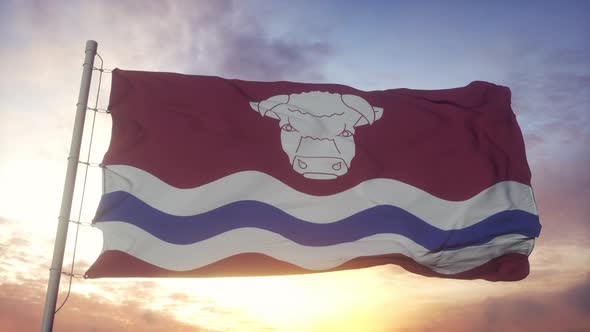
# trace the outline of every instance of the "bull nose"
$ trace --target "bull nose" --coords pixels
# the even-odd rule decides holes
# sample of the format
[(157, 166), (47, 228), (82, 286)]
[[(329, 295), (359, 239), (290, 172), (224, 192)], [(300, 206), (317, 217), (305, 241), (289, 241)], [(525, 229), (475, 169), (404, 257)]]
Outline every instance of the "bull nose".
[(318, 157), (296, 156), (293, 165), (294, 170), (301, 174), (306, 178), (327, 180), (336, 178), (347, 173), (349, 167), (343, 159), (335, 157)]
[(309, 166), (307, 164), (300, 159), (296, 160), (298, 161), (298, 165), (301, 169), (305, 169)]
[(342, 166), (342, 162), (339, 162), (332, 164), (331, 168), (336, 171), (337, 171), (341, 170)]

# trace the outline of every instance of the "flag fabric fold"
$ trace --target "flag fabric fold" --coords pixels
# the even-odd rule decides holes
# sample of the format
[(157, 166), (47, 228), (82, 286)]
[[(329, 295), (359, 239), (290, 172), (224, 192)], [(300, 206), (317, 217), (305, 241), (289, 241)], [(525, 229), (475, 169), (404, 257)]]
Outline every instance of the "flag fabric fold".
[(510, 89), (485, 82), (474, 82), (462, 88), (431, 91), (396, 89), (381, 91), (362, 91), (344, 85), (285, 82), (255, 82), (191, 75), (116, 70), (113, 75), (109, 109), (113, 120), (111, 143), (103, 161), (104, 190), (93, 224), (103, 232), (103, 251), (87, 272), (87, 277), (187, 277), (246, 276), (313, 273), (394, 264), (421, 275), (451, 278), (501, 281), (520, 280), (529, 273), (528, 256), (541, 229), (531, 187), (522, 135), (510, 106)]

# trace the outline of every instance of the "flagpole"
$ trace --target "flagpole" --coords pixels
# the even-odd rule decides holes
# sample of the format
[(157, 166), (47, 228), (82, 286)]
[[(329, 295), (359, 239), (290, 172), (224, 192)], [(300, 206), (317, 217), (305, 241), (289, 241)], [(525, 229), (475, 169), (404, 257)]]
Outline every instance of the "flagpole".
[(60, 212), (58, 220), (58, 224), (50, 273), (47, 290), (41, 332), (51, 332), (53, 328), (53, 324), (62, 268), (73, 197), (78, 164), (88, 100), (95, 57), (97, 50), (97, 42), (92, 40), (87, 40), (85, 50), (85, 57), (79, 93), (70, 149)]

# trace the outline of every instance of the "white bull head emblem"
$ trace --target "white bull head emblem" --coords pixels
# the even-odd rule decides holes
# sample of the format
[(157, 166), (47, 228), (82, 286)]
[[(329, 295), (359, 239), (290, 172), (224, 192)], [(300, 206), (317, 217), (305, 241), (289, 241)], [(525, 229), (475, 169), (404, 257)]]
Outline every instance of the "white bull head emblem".
[(314, 179), (334, 179), (347, 173), (355, 154), (355, 147), (354, 136), (356, 127), (371, 124), (380, 119), (383, 112), (382, 108), (372, 106), (363, 98), (353, 95), (314, 91), (306, 93), (274, 96), (259, 102), (250, 102), (250, 107), (264, 116), (277, 119), (281, 128), (281, 141), (283, 149), (288, 156), (294, 170), (307, 178)]

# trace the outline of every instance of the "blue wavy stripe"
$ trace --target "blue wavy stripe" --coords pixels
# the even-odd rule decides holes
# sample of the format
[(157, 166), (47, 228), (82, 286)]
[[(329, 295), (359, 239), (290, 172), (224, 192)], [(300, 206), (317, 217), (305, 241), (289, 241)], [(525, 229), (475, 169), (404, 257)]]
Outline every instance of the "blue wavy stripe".
[(237, 228), (252, 227), (267, 230), (281, 235), (297, 243), (307, 246), (327, 246), (354, 241), (375, 234), (392, 233), (404, 236), (432, 251), (451, 250), (485, 243), (498, 236), (506, 234), (520, 234), (531, 238), (539, 235), (541, 226), (537, 215), (519, 210), (504, 211), (491, 216), (474, 225), (459, 230), (442, 230), (433, 226), (400, 208), (388, 205), (384, 205), (373, 207), (336, 222), (327, 224), (315, 224), (298, 219), (270, 205), (256, 201), (238, 201), (201, 214), (190, 216), (173, 216), (153, 208), (129, 193), (119, 191), (103, 195), (94, 222), (121, 221), (132, 224), (167, 242), (177, 244), (191, 244)]

